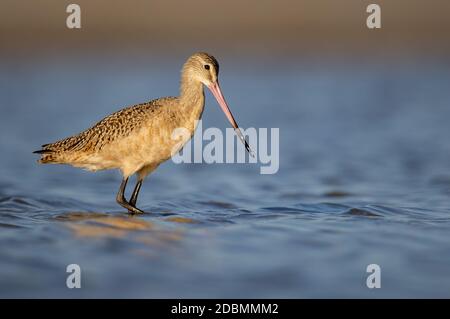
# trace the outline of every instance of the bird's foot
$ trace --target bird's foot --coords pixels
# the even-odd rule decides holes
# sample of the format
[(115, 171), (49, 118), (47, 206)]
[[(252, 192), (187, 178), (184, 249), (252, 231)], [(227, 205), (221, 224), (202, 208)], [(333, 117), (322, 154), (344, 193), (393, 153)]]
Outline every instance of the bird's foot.
[(125, 200), (125, 198), (120, 198), (120, 196), (117, 200), (118, 204), (122, 206), (122, 207), (127, 209), (130, 214), (142, 214), (145, 213), (141, 210), (132, 205)]
[(128, 209), (128, 213), (133, 215), (136, 214), (144, 214), (144, 211), (141, 210), (135, 207), (131, 206)]

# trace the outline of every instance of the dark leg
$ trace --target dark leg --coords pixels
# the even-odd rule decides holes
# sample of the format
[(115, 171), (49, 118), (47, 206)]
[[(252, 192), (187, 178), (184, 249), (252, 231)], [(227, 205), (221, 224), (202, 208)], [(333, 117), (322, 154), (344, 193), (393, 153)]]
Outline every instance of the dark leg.
[(128, 210), (130, 213), (139, 214), (144, 212), (140, 210), (135, 207), (134, 207), (127, 202), (124, 195), (126, 186), (128, 181), (128, 178), (125, 178), (123, 179), (118, 192), (116, 198), (117, 203)]
[(137, 198), (142, 185), (142, 180), (138, 180), (135, 187), (130, 200), (129, 202), (131, 206), (136, 207)]

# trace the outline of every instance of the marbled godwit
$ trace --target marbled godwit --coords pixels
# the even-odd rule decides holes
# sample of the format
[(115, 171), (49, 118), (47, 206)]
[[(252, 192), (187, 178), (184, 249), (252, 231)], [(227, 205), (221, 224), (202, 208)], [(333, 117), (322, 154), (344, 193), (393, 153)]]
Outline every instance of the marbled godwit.
[[(182, 69), (180, 92), (179, 97), (168, 97), (156, 99), (149, 102), (128, 107), (106, 117), (90, 128), (77, 135), (53, 143), (43, 145), (41, 150), (34, 152), (42, 155), (38, 163), (67, 164), (93, 171), (108, 169), (118, 169), (122, 172), (123, 178), (116, 198), (117, 202), (131, 213), (143, 213), (136, 206), (137, 198), (144, 178), (173, 155), (173, 149), (181, 142), (172, 138), (172, 134), (176, 128), (183, 128), (188, 129), (191, 138), (204, 109), (204, 96), (203, 85), (209, 88), (249, 153), (251, 153), (249, 146), (242, 134), (222, 94), (218, 80), (219, 65), (214, 57), (206, 53), (196, 53), (187, 60)], [(129, 202), (125, 198), (124, 194), (129, 177), (137, 173), (137, 182)], [(188, 139), (182, 142), (181, 148)]]

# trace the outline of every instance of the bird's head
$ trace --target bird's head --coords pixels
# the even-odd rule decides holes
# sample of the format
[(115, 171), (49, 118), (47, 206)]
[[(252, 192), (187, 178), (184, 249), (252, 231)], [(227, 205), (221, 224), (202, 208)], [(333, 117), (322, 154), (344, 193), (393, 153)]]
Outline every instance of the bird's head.
[(195, 80), (200, 82), (206, 86), (209, 87), (218, 81), (219, 65), (217, 61), (213, 56), (203, 52), (199, 52), (194, 54), (188, 59), (184, 65), (183, 70), (183, 75), (188, 77), (192, 80)]
[(197, 81), (203, 84), (211, 91), (229, 121), (235, 130), (239, 138), (245, 146), (248, 152), (253, 156), (253, 153), (241, 132), (233, 116), (221, 91), (218, 78), (219, 70), (219, 65), (217, 60), (212, 55), (202, 52), (193, 54), (191, 57), (190, 56), (184, 65), (182, 71), (183, 77), (187, 77), (188, 81)]

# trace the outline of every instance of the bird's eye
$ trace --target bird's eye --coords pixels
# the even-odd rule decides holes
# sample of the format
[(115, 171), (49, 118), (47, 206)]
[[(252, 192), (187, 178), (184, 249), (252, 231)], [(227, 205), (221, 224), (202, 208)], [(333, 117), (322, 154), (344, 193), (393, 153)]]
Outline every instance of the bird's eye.
[(207, 71), (208, 70), (210, 69), (210, 66), (207, 64), (205, 64), (204, 67)]

